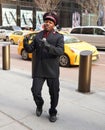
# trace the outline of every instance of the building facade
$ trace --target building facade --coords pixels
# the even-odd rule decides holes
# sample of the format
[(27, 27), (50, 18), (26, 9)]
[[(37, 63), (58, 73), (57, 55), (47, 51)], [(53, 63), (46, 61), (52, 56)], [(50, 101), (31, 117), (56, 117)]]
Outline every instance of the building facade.
[(61, 26), (66, 27), (71, 27), (83, 25), (96, 25), (101, 26), (105, 25), (105, 0), (62, 0), (62, 4), (60, 12), (60, 17), (63, 18), (59, 21), (61, 21)]
[[(3, 25), (17, 25), (22, 27), (22, 28), (26, 27), (30, 27), (35, 28), (41, 25), (43, 21), (42, 18), (44, 12), (40, 11), (39, 11), (38, 7), (36, 7), (34, 0), (0, 0), (0, 26)], [(61, 3), (58, 8), (58, 11), (60, 18), (59, 22), (60, 26), (65, 27), (72, 27), (82, 25), (99, 25), (101, 26), (105, 24), (105, 0), (95, 0), (93, 1), (97, 1), (98, 4), (97, 7), (99, 11), (100, 12), (96, 13), (89, 12), (87, 8), (84, 9), (81, 3), (85, 2), (83, 1), (85, 0), (61, 0)], [(90, 3), (90, 5), (89, 5), (87, 5), (91, 7), (91, 1), (92, 0), (88, 0), (88, 4)]]
[(82, 23), (81, 19), (82, 21), (81, 15), (82, 17), (81, 11), (81, 7), (77, 2), (76, 0), (62, 0), (62, 3), (60, 9), (60, 18), (63, 18), (61, 19), (60, 20), (60, 25), (63, 27), (69, 27), (78, 26), (82, 24), (81, 21)]
[(34, 0), (0, 0), (0, 25), (4, 26), (7, 25), (15, 25), (20, 26), (24, 28), (25, 27), (34, 27), (35, 29), (36, 23), (36, 10), (35, 5), (33, 1)]

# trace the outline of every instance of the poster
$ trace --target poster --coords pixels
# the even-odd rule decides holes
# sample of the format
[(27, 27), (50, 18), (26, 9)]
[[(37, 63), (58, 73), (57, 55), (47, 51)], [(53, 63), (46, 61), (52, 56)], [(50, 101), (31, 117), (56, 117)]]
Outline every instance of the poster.
[(74, 12), (72, 15), (72, 27), (80, 26), (80, 16), (79, 12)]
[(32, 10), (24, 10), (26, 9), (22, 10), (22, 8), (20, 14), (22, 15), (20, 16), (21, 22), (21, 27), (30, 27), (28, 28), (33, 27), (33, 15)]
[(45, 12), (40, 11), (36, 11), (36, 30), (42, 30), (43, 28), (43, 15)]
[(5, 26), (12, 25), (16, 25), (16, 9), (10, 8), (2, 8), (2, 25)]

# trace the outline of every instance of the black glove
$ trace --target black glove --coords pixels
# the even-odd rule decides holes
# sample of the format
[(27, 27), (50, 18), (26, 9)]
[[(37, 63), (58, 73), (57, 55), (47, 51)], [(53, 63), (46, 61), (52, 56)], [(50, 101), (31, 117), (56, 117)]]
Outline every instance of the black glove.
[(27, 46), (29, 39), (28, 37), (24, 37), (23, 42), (23, 44), (24, 48), (26, 44)]
[(26, 36), (23, 40), (23, 44), (29, 43), (28, 42), (28, 40)]
[(24, 45), (26, 43), (28, 43), (29, 39), (28, 37), (24, 37), (23, 41)]

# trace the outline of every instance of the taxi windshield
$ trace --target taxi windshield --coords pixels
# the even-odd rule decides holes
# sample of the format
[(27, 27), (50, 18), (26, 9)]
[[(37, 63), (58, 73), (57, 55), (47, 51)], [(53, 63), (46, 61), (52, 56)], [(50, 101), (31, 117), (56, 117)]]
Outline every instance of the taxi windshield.
[(74, 37), (72, 37), (69, 35), (64, 35), (64, 39), (65, 43), (79, 43), (80, 41), (80, 40)]

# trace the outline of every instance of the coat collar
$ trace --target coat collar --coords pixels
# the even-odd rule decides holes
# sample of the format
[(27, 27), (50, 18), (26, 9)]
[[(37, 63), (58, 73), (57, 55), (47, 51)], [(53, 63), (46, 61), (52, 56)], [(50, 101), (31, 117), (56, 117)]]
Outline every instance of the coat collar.
[(43, 33), (43, 37), (47, 38), (48, 37), (53, 33), (54, 35), (56, 33), (54, 29), (53, 30), (49, 32), (44, 30)]

